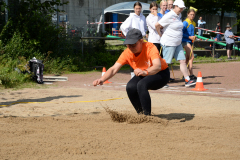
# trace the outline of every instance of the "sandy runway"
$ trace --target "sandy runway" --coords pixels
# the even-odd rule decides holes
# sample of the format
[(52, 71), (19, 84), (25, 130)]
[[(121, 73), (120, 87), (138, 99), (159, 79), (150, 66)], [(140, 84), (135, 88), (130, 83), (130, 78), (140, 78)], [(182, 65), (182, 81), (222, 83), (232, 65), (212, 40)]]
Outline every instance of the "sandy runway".
[[(240, 119), (240, 98), (211, 97), (191, 95), (182, 95), (151, 92), (152, 102), (152, 112), (155, 114), (150, 119), (146, 119), (137, 115), (128, 99), (125, 91), (103, 90), (97, 89), (75, 88), (53, 88), (49, 89), (25, 89), (17, 91), (2, 91), (0, 101), (0, 133), (1, 137), (0, 146), (0, 151), (1, 159), (113, 159), (202, 159), (240, 159), (240, 127), (239, 123)], [(108, 108), (112, 111), (125, 120), (123, 122), (115, 121), (113, 117), (103, 108)], [(39, 102), (37, 103), (20, 103), (5, 107), (2, 105), (8, 105), (15, 102)], [(107, 100), (97, 102), (94, 100)], [(37, 99), (35, 95), (39, 95)]]

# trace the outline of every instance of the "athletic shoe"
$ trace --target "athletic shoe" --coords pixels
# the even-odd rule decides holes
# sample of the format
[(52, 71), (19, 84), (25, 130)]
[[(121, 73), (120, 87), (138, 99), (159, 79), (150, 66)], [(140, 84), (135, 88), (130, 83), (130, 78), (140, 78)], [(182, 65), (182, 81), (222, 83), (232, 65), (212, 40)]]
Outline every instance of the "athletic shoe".
[(228, 57), (227, 59), (232, 59), (232, 57)]
[(168, 88), (170, 86), (166, 84), (163, 88)]
[(198, 78), (194, 75), (190, 75), (189, 78), (190, 76), (190, 80), (196, 80)]
[(172, 78), (171, 78), (170, 77), (169, 82), (172, 82), (176, 80)]
[(185, 80), (185, 87), (187, 87), (192, 86), (196, 84), (196, 80), (188, 80), (190, 81)]

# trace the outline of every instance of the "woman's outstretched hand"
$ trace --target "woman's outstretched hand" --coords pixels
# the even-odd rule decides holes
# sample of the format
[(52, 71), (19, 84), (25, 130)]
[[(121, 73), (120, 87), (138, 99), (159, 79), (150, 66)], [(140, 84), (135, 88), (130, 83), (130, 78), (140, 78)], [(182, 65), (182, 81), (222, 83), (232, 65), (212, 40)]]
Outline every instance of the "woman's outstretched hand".
[(95, 86), (99, 85), (103, 85), (103, 81), (100, 79), (96, 79), (98, 80), (93, 81), (93, 85)]

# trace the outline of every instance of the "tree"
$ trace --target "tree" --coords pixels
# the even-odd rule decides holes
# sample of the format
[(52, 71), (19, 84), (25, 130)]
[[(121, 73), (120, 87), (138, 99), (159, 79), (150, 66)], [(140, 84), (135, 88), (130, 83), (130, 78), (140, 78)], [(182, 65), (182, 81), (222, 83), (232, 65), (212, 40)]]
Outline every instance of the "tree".
[[(218, 14), (220, 10), (220, 19), (221, 27), (224, 28), (223, 19), (225, 11), (226, 12), (231, 13), (229, 12), (234, 12), (238, 14), (240, 17), (240, 13), (239, 9), (240, 5), (240, 0), (184, 0), (187, 7), (191, 7), (190, 6), (194, 7), (198, 9), (198, 13), (207, 14)], [(238, 22), (239, 24), (240, 22), (240, 21)], [(239, 16), (238, 18), (240, 18)]]
[(67, 4), (68, 2), (63, 3), (59, 0), (41, 2), (41, 0), (13, 0), (9, 5), (5, 5), (2, 3), (9, 11), (9, 20), (8, 25), (5, 25), (5, 28), (1, 32), (0, 38), (4, 43), (11, 39), (15, 32), (19, 32), (26, 41), (31, 40), (33, 46), (38, 50), (43, 53), (54, 50), (57, 45), (57, 37), (61, 29), (58, 29), (52, 22), (52, 14), (57, 11), (61, 11), (54, 6), (61, 6)]

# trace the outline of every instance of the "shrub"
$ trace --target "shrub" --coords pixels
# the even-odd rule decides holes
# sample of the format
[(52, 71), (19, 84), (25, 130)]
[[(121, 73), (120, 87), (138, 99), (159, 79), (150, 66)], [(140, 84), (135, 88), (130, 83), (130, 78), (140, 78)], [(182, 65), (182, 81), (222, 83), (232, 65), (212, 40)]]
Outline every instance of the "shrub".
[(31, 77), (31, 75), (29, 74), (22, 74), (22, 73), (25, 69), (25, 65), (22, 65), (27, 63), (26, 59), (24, 57), (20, 57), (17, 59), (13, 60), (10, 58), (5, 56), (1, 56), (0, 59), (1, 62), (0, 67), (0, 85), (4, 86), (6, 88), (11, 88), (16, 87), (20, 84), (30, 81)]

